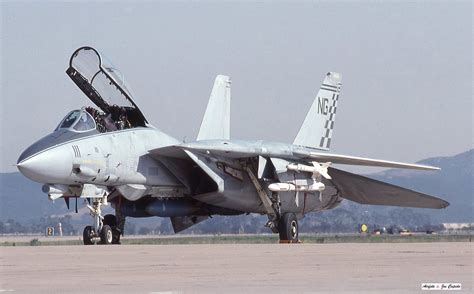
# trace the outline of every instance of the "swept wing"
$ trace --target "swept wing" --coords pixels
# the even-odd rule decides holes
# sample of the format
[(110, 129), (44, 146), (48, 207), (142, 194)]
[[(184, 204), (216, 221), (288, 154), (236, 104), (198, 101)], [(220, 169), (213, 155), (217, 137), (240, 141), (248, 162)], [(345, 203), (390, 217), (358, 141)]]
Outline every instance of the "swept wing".
[[(438, 170), (439, 168), (430, 166), (389, 161), (326, 153), (319, 153), (291, 145), (281, 145), (262, 142), (244, 145), (235, 141), (214, 141), (193, 143), (165, 147), (149, 151), (153, 156), (173, 158), (190, 159), (196, 160), (188, 156), (190, 153), (207, 157), (215, 157), (235, 159), (242, 159), (260, 156), (267, 158), (281, 158), (290, 161), (300, 162), (307, 161), (330, 162), (340, 164), (388, 167), (428, 170)], [(330, 180), (339, 191), (342, 197), (361, 204), (384, 205), (407, 207), (432, 208), (437, 209), (448, 207), (449, 203), (441, 199), (418, 192), (333, 168), (329, 168), (328, 172), (332, 179)]]
[(310, 154), (304, 157), (310, 159), (323, 162), (331, 162), (337, 164), (351, 165), (370, 166), (378, 167), (397, 168), (413, 169), (428, 170), (440, 170), (440, 168), (431, 166), (398, 162), (378, 159), (373, 159), (361, 157), (350, 156), (337, 154), (323, 153), (311, 152)]
[(187, 150), (195, 152), (215, 155), (230, 158), (247, 158), (259, 156), (281, 158), (291, 160), (316, 161), (321, 162), (330, 162), (334, 164), (368, 166), (394, 168), (400, 168), (426, 170), (439, 170), (439, 168), (431, 166), (390, 161), (385, 160), (351, 156), (330, 153), (314, 152), (314, 149), (286, 144), (259, 141), (253, 142), (247, 142), (234, 140), (230, 141), (212, 140), (208, 141), (195, 142), (155, 149), (151, 151), (153, 153), (173, 157), (183, 157), (183, 150)]
[(341, 197), (361, 204), (380, 205), (423, 208), (427, 208), (440, 209), (449, 206), (448, 202), (438, 198), (418, 192), (397, 186), (372, 179), (333, 168), (329, 168), (329, 172), (332, 177), (332, 181), (341, 194)]

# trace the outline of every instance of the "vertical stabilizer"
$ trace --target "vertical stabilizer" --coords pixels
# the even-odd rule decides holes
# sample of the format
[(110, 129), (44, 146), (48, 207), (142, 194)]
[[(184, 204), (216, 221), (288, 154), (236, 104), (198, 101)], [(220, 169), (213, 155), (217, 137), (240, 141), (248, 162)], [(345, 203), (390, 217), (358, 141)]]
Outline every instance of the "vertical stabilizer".
[(293, 144), (298, 145), (311, 147), (325, 150), (329, 150), (333, 131), (338, 100), (341, 88), (341, 77), (340, 73), (331, 72), (327, 73), (322, 85), (299, 131), (295, 139)]
[(229, 76), (219, 75), (216, 78), (200, 128), (197, 138), (197, 140), (222, 139), (230, 139), (230, 101), (231, 97), (230, 86), (231, 82)]

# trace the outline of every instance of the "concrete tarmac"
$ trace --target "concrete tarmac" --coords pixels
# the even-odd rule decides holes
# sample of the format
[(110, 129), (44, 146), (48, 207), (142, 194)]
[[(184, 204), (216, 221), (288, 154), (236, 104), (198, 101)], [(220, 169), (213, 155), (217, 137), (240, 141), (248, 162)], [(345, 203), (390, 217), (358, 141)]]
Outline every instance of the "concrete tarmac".
[(28, 247), (0, 247), (0, 292), (25, 293), (226, 293), (336, 293), (378, 293), (382, 292), (401, 293), (420, 293), (422, 282), (443, 283), (462, 283), (462, 292), (472, 292), (474, 275), (473, 268), (473, 243), (388, 243), (366, 244), (351, 243), (339, 244), (234, 244), (183, 245), (48, 246)]

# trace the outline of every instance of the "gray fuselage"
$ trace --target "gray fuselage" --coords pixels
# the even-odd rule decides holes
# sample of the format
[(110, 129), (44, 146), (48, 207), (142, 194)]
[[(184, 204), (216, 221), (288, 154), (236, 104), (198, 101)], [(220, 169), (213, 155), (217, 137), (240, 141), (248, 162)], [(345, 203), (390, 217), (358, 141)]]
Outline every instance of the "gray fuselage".
[[(186, 175), (190, 179), (185, 179), (163, 160), (157, 154), (151, 154), (150, 150), (166, 146), (181, 145), (190, 146), (227, 145), (241, 146), (246, 149), (275, 150), (275, 156), (286, 157), (285, 153), (289, 155), (295, 146), (287, 144), (261, 141), (199, 141), (192, 143), (183, 143), (153, 127), (140, 127), (104, 133), (99, 133), (95, 130), (86, 132), (76, 132), (70, 129), (59, 129), (35, 143), (24, 151), (17, 162), (21, 172), (30, 179), (44, 184), (75, 185), (91, 184), (121, 191), (124, 197), (130, 200), (137, 200), (142, 197), (169, 197), (169, 194), (161, 194), (161, 191), (171, 188), (182, 187), (185, 197), (191, 197), (201, 202), (224, 208), (253, 213), (266, 213), (260, 199), (248, 175), (239, 168), (239, 161), (230, 159), (221, 160), (219, 155), (208, 157), (202, 156), (202, 163), (209, 169), (208, 173), (215, 173), (217, 180), (213, 178), (217, 185), (201, 188), (203, 180), (194, 178), (204, 177), (202, 173), (194, 172), (192, 168)], [(331, 208), (341, 202), (335, 189), (329, 185), (321, 196), (318, 192), (280, 192), (281, 210), (303, 214), (307, 212)], [(304, 181), (310, 178), (307, 174), (288, 171), (277, 172), (280, 182), (290, 179)], [(142, 194), (133, 193), (137, 185), (144, 186), (148, 193)], [(222, 165), (228, 165), (234, 168), (234, 175), (225, 170)], [(132, 189), (130, 196), (125, 194)], [(183, 161), (190, 160), (183, 157)], [(235, 173), (241, 173), (237, 177)]]

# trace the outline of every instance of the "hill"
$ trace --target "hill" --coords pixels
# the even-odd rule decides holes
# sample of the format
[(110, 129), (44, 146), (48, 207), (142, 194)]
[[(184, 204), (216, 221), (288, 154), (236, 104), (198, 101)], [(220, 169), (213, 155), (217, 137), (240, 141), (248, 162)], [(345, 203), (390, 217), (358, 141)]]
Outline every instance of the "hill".
[(473, 171), (474, 167), (474, 149), (449, 157), (437, 157), (419, 161), (418, 163), (440, 167), (442, 171), (422, 172), (414, 170), (399, 170), (393, 169), (372, 175), (373, 178), (423, 192), (446, 200), (451, 204), (445, 209), (440, 210), (422, 209), (413, 209), (414, 212), (422, 212), (428, 214), (434, 221), (441, 222), (474, 222), (474, 175)]

